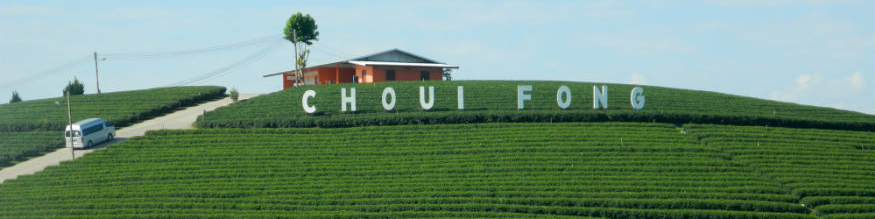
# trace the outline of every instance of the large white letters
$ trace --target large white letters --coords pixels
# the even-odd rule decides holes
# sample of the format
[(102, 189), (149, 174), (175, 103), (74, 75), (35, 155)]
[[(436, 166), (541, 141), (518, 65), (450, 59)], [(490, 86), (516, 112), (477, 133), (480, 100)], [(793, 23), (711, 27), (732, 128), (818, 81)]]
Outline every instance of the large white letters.
[(348, 97), (346, 88), (341, 88), (341, 104), (342, 112), (346, 112), (347, 110), (347, 104), (348, 102), (351, 106), (350, 108), (352, 112), (356, 112), (356, 88), (352, 87), (354, 88), (350, 88), (350, 94)]
[(532, 91), (532, 85), (518, 85), (518, 109), (524, 109), (524, 101), (529, 100), (531, 100), (531, 94), (524, 93)]
[(596, 87), (598, 86), (593, 86), (593, 109), (599, 109), (600, 102), (604, 109), (608, 108), (608, 87), (603, 85), (601, 91)]
[(421, 106), (423, 110), (429, 110), (434, 106), (435, 100), (434, 90), (434, 86), (428, 86), (429, 100), (429, 102), (426, 102), (425, 97), (425, 87), (421, 86), (419, 88), (419, 99)]
[(302, 102), (303, 110), (307, 113), (311, 114), (316, 112), (316, 107), (315, 105), (311, 106), (309, 106), (308, 101), (311, 98), (316, 96), (316, 92), (313, 90), (308, 90), (306, 91), (305, 91), (302, 98)]
[(634, 87), (631, 92), (630, 97), (630, 101), (633, 108), (634, 109), (639, 110), (643, 108), (645, 104), (645, 96), (641, 93), (643, 93), (643, 88), (639, 87)]
[[(556, 98), (558, 106), (562, 109), (566, 109), (570, 106), (572, 98), (570, 90), (567, 86), (563, 85), (559, 87), (559, 88), (556, 95)], [(565, 94), (565, 98), (563, 101), (562, 96), (563, 92)]]
[[(384, 109), (388, 111), (392, 111), (394, 107), (397, 99), (396, 97), (395, 90), (391, 87), (387, 87), (383, 90), (382, 95), (382, 104)], [(391, 96), (391, 102), (387, 102), (387, 96)]]
[(457, 86), (457, 96), (458, 108), (459, 110), (463, 110), (464, 108), (464, 90), (463, 86)]

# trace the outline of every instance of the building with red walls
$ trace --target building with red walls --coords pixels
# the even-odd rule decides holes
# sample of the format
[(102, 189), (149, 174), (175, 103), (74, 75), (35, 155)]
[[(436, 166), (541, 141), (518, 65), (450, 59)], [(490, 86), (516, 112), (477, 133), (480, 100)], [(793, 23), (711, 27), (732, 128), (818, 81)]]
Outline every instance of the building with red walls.
[[(426, 58), (398, 49), (394, 49), (356, 58), (308, 67), (302, 70), (303, 74), (302, 85), (317, 85), (341, 83), (370, 83), (388, 81), (409, 81), (432, 80), (443, 80), (443, 69), (458, 69), (458, 66), (449, 65)], [(283, 89), (287, 89), (295, 86), (296, 80), (294, 70), (264, 75), (266, 77), (281, 75), (283, 82)]]

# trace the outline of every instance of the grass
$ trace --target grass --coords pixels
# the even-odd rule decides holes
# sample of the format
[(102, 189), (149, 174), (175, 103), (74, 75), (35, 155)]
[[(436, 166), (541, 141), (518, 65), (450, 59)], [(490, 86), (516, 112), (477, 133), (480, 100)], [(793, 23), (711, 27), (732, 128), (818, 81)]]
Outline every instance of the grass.
[[(756, 130), (758, 127), (741, 127), (742, 131), (713, 126), (687, 126), (684, 133), (671, 123), (510, 123), (383, 126), (342, 128), (215, 129), (151, 131), (146, 137), (135, 138), (69, 163), (0, 184), (0, 211), (19, 216), (76, 218), (123, 217), (398, 217), (522, 217), (575, 216), (609, 218), (812, 218), (839, 212), (846, 214), (869, 209), (856, 201), (844, 208), (800, 205), (816, 194), (803, 191), (833, 191), (831, 186), (848, 188), (854, 178), (860, 191), (871, 191), (865, 177), (874, 173), (869, 169), (856, 170), (860, 177), (836, 178), (833, 184), (822, 185), (815, 183), (795, 185), (773, 174), (789, 173), (826, 182), (829, 175), (804, 176), (803, 170), (784, 165), (767, 168), (760, 162), (723, 146), (745, 142), (755, 147), (755, 141), (724, 141), (719, 136)], [(852, 153), (858, 144), (870, 145), (872, 132), (780, 128), (780, 135), (766, 139), (791, 139), (799, 145), (816, 145)], [(818, 152), (823, 160), (845, 160), (848, 153), (821, 153), (818, 147), (779, 146), (790, 150), (762, 150), (755, 153), (779, 157)], [(875, 162), (864, 151), (857, 151), (858, 163)], [(869, 193), (848, 194), (843, 197), (869, 200)], [(841, 167), (847, 163), (825, 164), (826, 169)], [(815, 213), (821, 208), (829, 209), (829, 214)], [(751, 137), (762, 138), (762, 133), (752, 133)]]
[[(695, 123), (821, 128), (852, 130), (875, 130), (875, 116), (866, 114), (829, 108), (809, 106), (710, 92), (643, 86), (646, 102), (643, 111), (631, 108), (630, 95), (633, 85), (571, 82), (535, 81), (429, 81), (425, 82), (398, 82), (367, 84), (350, 84), (307, 86), (289, 89), (269, 95), (254, 98), (242, 103), (209, 112), (196, 125), (205, 128), (288, 127), (340, 127), (382, 125), (499, 122), (559, 122), (582, 121), (623, 121), (672, 123), (676, 124)], [(356, 88), (357, 112), (341, 112), (341, 97), (340, 92), (342, 88)], [(608, 109), (593, 110), (593, 87), (597, 85), (608, 85)], [(436, 99), (433, 109), (426, 111), (419, 105), (419, 86), (434, 86)], [(517, 109), (517, 85), (532, 85), (532, 100), (525, 103), (526, 107), (522, 110)], [(396, 108), (388, 112), (384, 109), (381, 100), (382, 91), (387, 87), (393, 87), (397, 95)], [(570, 108), (562, 110), (557, 104), (556, 91), (562, 85), (568, 86), (572, 94)], [(316, 106), (317, 113), (310, 115), (303, 111), (301, 100), (305, 90), (314, 90), (317, 94), (309, 103)], [(457, 110), (457, 86), (464, 86), (464, 110)]]

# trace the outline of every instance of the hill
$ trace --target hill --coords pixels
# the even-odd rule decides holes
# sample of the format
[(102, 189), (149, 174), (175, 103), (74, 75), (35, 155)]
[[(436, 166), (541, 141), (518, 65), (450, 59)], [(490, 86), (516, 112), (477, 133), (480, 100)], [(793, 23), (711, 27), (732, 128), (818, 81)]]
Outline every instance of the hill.
[[(646, 86), (642, 86), (646, 102), (642, 110), (633, 109), (630, 102), (630, 91), (637, 86), (618, 84), (534, 81), (456, 81), (450, 82), (428, 81), (424, 82), (398, 82), (367, 84), (348, 84), (309, 86), (286, 90), (207, 113), (205, 117), (197, 123), (199, 127), (344, 127), (369, 125), (424, 124), (449, 123), (497, 122), (639, 121), (681, 124), (688, 123), (700, 123), (841, 129), (848, 130), (875, 130), (875, 116), (861, 113), (709, 92)], [(420, 105), (419, 86), (434, 86), (435, 99), (431, 110), (423, 110)], [(603, 85), (608, 87), (607, 109), (593, 110), (593, 85), (601, 89)], [(341, 110), (341, 89), (348, 89), (351, 94), (351, 87), (356, 89), (356, 112)], [(392, 87), (398, 97), (393, 110), (387, 112), (383, 107), (382, 95), (385, 87)], [(562, 110), (557, 103), (557, 89), (564, 85), (568, 87), (571, 94), (570, 106)], [(525, 101), (523, 110), (518, 110), (518, 85), (531, 85), (531, 100)], [(317, 108), (317, 112), (311, 115), (305, 112), (302, 105), (302, 96), (308, 90), (312, 90), (317, 94), (310, 98), (308, 104)], [(457, 88), (463, 86), (464, 110), (457, 110)], [(428, 95), (424, 95), (424, 101), (429, 101)], [(387, 102), (391, 102), (391, 96), (387, 96)]]
[[(0, 184), (0, 213), (25, 217), (78, 218), (120, 217), (129, 218), (186, 217), (478, 217), (583, 216), (609, 218), (817, 218), (872, 218), (875, 198), (873, 162), (873, 133), (806, 129), (688, 125), (682, 130), (669, 123), (508, 123), (362, 127), (350, 128), (214, 129), (150, 132), (147, 136), (127, 141), (72, 162)], [(801, 165), (806, 163), (827, 163), (823, 165)]]
[[(608, 84), (608, 109), (593, 109), (593, 84), (572, 82), (468, 82), (419, 82), (301, 87), (248, 100), (206, 114), (198, 123), (203, 129), (154, 131), (38, 173), (0, 183), (0, 218), (239, 218), (488, 217), (675, 218), (875, 218), (875, 132), (871, 131), (873, 115), (707, 92), (644, 86), (645, 106), (640, 111), (630, 107), (632, 86)], [(340, 88), (356, 88), (356, 112), (342, 112)], [(418, 95), (420, 85), (436, 87), (433, 109), (423, 111)], [(393, 87), (398, 97), (391, 112), (384, 109), (381, 96), (386, 87)], [(518, 85), (532, 85), (531, 98), (518, 110)], [(568, 86), (572, 99), (566, 110), (560, 108), (565, 96), (555, 94), (561, 85)], [(456, 86), (464, 86), (464, 110), (457, 110)], [(301, 102), (306, 90), (314, 90), (306, 105)], [(316, 107), (316, 113), (304, 113), (304, 107)]]
[[(171, 112), (179, 108), (193, 105), (209, 100), (224, 97), (225, 88), (216, 86), (202, 86), (200, 87), (179, 87), (163, 88), (71, 96), (71, 103), (73, 122), (92, 117), (100, 117), (112, 122), (118, 129), (150, 118)], [(27, 101), (0, 105), (0, 167), (4, 167), (33, 156), (63, 147), (63, 131), (68, 122), (65, 97)]]
[[(189, 106), (207, 100), (215, 99), (224, 96), (225, 88), (217, 86), (200, 86), (198, 87), (180, 87), (158, 88), (151, 89), (71, 96), (72, 119), (74, 122), (85, 118), (100, 117), (112, 122), (116, 127), (124, 127), (139, 121), (169, 112), (179, 107)], [(62, 129), (68, 122), (65, 97), (54, 98), (26, 101), (10, 104), (0, 104), (0, 131), (52, 131)]]

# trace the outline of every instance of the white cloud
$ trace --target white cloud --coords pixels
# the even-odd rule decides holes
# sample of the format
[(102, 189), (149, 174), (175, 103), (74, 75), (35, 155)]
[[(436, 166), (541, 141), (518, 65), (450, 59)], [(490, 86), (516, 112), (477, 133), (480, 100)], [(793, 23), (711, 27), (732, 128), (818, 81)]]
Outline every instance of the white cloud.
[(38, 6), (16, 5), (10, 6), (0, 6), (0, 16), (22, 16), (20, 15), (29, 16), (34, 16), (51, 14), (57, 12), (58, 10), (52, 7), (44, 6)]
[(769, 99), (780, 101), (791, 102), (837, 108), (851, 110), (864, 111), (870, 111), (863, 109), (873, 100), (862, 100), (857, 98), (866, 92), (868, 92), (866, 78), (861, 71), (857, 71), (849, 75), (838, 75), (834, 76), (822, 74), (803, 74), (796, 77), (791, 86), (786, 86), (782, 90), (781, 88), (773, 90), (768, 95)]
[(859, 91), (863, 90), (866, 86), (867, 84), (863, 75), (860, 71), (857, 71), (849, 77), (849, 82), (852, 88), (853, 88), (858, 91)]
[(803, 74), (798, 77), (796, 81), (797, 87), (798, 88), (803, 89), (807, 89), (809, 86), (811, 82), (811, 76), (806, 74)]
[(646, 76), (645, 76), (641, 74), (632, 74), (630, 77), (630, 84), (644, 85), (648, 85), (647, 79)]

